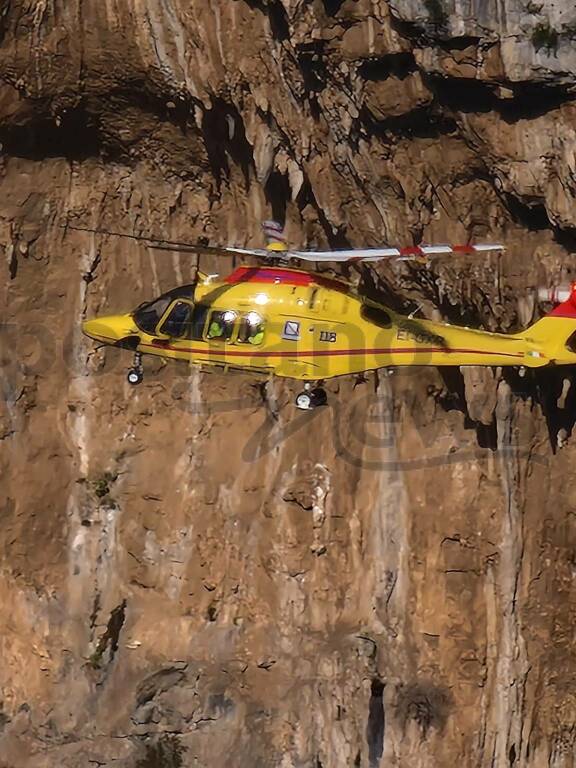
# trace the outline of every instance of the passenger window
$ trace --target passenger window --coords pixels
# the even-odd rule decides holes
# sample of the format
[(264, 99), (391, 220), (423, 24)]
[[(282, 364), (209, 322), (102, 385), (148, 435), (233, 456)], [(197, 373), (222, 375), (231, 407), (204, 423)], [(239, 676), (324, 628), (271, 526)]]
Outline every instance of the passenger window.
[(165, 320), (160, 327), (159, 331), (171, 337), (181, 337), (186, 335), (191, 315), (191, 305), (187, 303), (178, 301), (174, 304)]
[(382, 328), (387, 328), (391, 327), (392, 323), (390, 315), (384, 310), (379, 307), (367, 304), (363, 304), (360, 313), (362, 318)]
[(264, 322), (262, 317), (256, 312), (251, 312), (241, 318), (237, 341), (240, 343), (248, 343), (254, 345), (258, 345), (262, 343), (264, 332)]
[(211, 313), (206, 336), (209, 341), (214, 339), (228, 341), (232, 336), (235, 321), (237, 316), (235, 312), (231, 311), (215, 311)]

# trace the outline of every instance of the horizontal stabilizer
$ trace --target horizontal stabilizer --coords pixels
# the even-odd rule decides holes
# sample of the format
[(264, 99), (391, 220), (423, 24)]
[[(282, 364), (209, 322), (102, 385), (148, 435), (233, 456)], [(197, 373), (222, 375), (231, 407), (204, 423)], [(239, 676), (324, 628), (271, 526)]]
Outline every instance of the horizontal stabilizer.
[[(569, 286), (565, 286), (548, 289), (544, 299), (545, 301), (549, 301), (557, 305), (550, 311), (546, 317), (553, 317), (576, 318), (576, 282)], [(541, 300), (541, 289), (539, 289), (538, 295)]]
[(570, 298), (572, 291), (572, 287), (569, 285), (562, 285), (564, 286), (542, 287), (538, 287), (538, 300), (542, 302), (547, 302), (557, 304), (565, 301)]

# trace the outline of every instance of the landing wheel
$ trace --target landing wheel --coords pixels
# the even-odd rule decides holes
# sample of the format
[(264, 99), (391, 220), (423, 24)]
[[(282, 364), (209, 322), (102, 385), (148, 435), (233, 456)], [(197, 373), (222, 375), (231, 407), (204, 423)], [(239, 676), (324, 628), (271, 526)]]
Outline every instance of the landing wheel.
[(312, 390), (307, 389), (299, 393), (296, 397), (295, 401), (296, 407), (302, 410), (310, 410), (319, 406), (325, 405), (327, 401), (327, 395), (325, 389), (318, 387)]
[(127, 375), (127, 380), (130, 385), (135, 386), (143, 382), (144, 374), (142, 363), (142, 357), (141, 353), (137, 352), (134, 354), (133, 367), (128, 370)]
[(128, 383), (134, 386), (140, 384), (143, 380), (143, 373), (141, 369), (131, 368), (127, 373), (127, 379)]
[(296, 407), (302, 410), (308, 410), (312, 408), (312, 397), (310, 392), (304, 391), (299, 393), (296, 397), (295, 402)]

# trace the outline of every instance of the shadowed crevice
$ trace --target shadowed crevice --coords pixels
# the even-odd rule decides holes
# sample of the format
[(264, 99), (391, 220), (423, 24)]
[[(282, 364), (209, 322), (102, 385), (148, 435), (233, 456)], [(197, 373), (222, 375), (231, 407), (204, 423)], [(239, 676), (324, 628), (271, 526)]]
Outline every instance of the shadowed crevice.
[(203, 112), (202, 129), (205, 145), (213, 175), (218, 182), (230, 175), (230, 162), (239, 166), (244, 176), (246, 187), (249, 186), (251, 172), (254, 168), (253, 153), (252, 148), (246, 137), (243, 119), (235, 105), (227, 102), (220, 98), (214, 98), (212, 102), (212, 108)]
[(124, 625), (126, 617), (126, 612), (127, 602), (125, 598), (121, 603), (112, 610), (105, 631), (99, 640), (93, 653), (88, 661), (89, 666), (95, 669), (101, 669), (109, 666), (118, 650), (120, 634)]
[(566, 86), (546, 83), (523, 82), (503, 83), (510, 92), (510, 98), (499, 98), (495, 85), (470, 78), (447, 77), (423, 72), (422, 76), (425, 84), (434, 95), (438, 105), (456, 112), (473, 113), (494, 112), (508, 123), (514, 123), (520, 120), (536, 118), (557, 109), (563, 104), (573, 101), (576, 97)]
[(368, 752), (369, 768), (378, 768), (383, 752), (385, 729), (385, 714), (383, 698), (385, 688), (385, 684), (379, 678), (373, 678), (371, 685), (371, 693), (369, 703), (368, 721), (366, 731), (366, 736), (368, 748)]
[(287, 40), (290, 34), (288, 17), (281, 0), (244, 0), (250, 8), (257, 10), (268, 17), (273, 38), (280, 42)]
[(344, 0), (321, 0), (325, 11), (328, 16), (334, 16), (338, 13), (340, 9), (343, 4)]
[(47, 158), (61, 157), (70, 160), (85, 160), (92, 157), (98, 157), (104, 152), (104, 144), (100, 133), (97, 119), (92, 116), (82, 107), (66, 111), (60, 118), (58, 124), (54, 117), (41, 113), (22, 124), (6, 124), (0, 127), (0, 139), (3, 153), (12, 156), (37, 161)]
[(450, 116), (444, 114), (433, 107), (426, 105), (397, 116), (387, 118), (383, 120), (378, 120), (367, 107), (363, 106), (360, 112), (360, 120), (367, 134), (383, 138), (393, 136), (403, 139), (410, 138), (427, 138), (434, 139), (444, 135), (456, 133), (458, 129), (456, 121)]
[(413, 54), (409, 52), (402, 52), (364, 60), (358, 68), (357, 73), (362, 79), (370, 81), (381, 81), (386, 79), (391, 76), (402, 80), (406, 78), (410, 73), (415, 72), (418, 68)]

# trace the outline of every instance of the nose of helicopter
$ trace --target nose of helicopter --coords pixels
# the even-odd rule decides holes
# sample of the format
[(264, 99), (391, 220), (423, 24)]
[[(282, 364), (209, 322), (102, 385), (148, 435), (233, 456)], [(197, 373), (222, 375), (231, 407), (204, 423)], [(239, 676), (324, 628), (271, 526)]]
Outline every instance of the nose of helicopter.
[(113, 344), (129, 335), (135, 331), (132, 319), (130, 315), (113, 315), (86, 320), (82, 324), (82, 330), (84, 334), (92, 339)]

